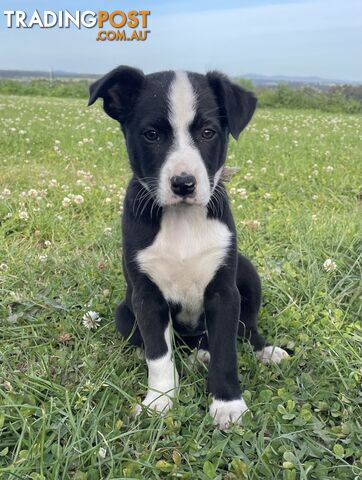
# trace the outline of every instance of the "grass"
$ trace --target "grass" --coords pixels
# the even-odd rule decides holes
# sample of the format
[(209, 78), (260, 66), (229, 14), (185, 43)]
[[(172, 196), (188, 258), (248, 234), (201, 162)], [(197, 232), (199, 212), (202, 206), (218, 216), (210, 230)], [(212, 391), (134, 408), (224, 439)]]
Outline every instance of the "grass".
[[(231, 142), (227, 164), (242, 167), (228, 186), (238, 229), (240, 249), (255, 261), (264, 282), (264, 300), (259, 324), (270, 340), (295, 352), (291, 358), (279, 366), (265, 367), (258, 362), (247, 343), (238, 346), (240, 382), (251, 411), (245, 417), (243, 427), (234, 427), (228, 434), (215, 430), (207, 413), (206, 369), (191, 367), (185, 354), (175, 353), (181, 377), (181, 389), (176, 406), (165, 418), (145, 417), (135, 420), (129, 415), (146, 390), (147, 374), (144, 360), (116, 334), (112, 317), (117, 302), (123, 297), (125, 288), (120, 259), (119, 201), (130, 174), (124, 144), (117, 125), (105, 116), (99, 106), (88, 110), (83, 100), (6, 96), (0, 97), (0, 237), (0, 319), (1, 323), (0, 374), (0, 479), (151, 479), (172, 478), (195, 479), (358, 479), (362, 473), (361, 350), (360, 242), (359, 179), (361, 172), (361, 116), (286, 110), (260, 110), (238, 143)], [(86, 330), (81, 318), (88, 309), (98, 312), (102, 319), (98, 330)], [(336, 269), (329, 272), (322, 266), (327, 258), (336, 263)]]
[[(302, 108), (315, 109), (327, 112), (338, 113), (362, 113), (362, 87), (359, 85), (343, 85), (331, 87), (325, 90), (306, 86), (301, 88), (295, 88), (282, 83), (275, 88), (254, 86), (252, 81), (245, 79), (239, 81), (245, 88), (256, 92), (258, 99), (258, 106), (270, 108), (294, 108), (298, 109)], [(0, 95), (15, 95), (34, 96), (57, 97), (82, 98), (87, 99), (89, 94), (89, 88), (90, 80), (64, 80), (56, 79), (51, 81), (44, 79), (18, 79), (16, 80), (0, 78)]]

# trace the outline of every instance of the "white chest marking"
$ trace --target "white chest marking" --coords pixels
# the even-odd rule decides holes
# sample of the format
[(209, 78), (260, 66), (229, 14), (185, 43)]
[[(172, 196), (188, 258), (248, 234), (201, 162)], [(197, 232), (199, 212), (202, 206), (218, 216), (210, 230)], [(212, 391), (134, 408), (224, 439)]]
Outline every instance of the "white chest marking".
[(181, 304), (182, 310), (178, 317), (179, 321), (195, 324), (203, 310), (203, 298), (205, 289), (225, 259), (232, 235), (226, 225), (217, 220), (207, 218), (205, 207), (180, 205), (169, 207), (164, 210), (161, 227), (152, 245), (137, 253), (137, 259), (140, 269), (145, 273), (157, 284), (167, 301)]

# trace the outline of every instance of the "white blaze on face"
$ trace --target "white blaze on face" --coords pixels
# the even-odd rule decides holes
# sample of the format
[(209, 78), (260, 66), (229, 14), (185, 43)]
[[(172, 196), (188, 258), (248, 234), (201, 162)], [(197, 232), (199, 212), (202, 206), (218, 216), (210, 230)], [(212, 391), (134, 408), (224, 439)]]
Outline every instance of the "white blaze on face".
[(174, 141), (162, 167), (160, 173), (158, 196), (160, 204), (164, 205), (168, 205), (181, 202), (181, 198), (174, 194), (171, 189), (170, 178), (183, 174), (192, 175), (196, 178), (196, 186), (194, 198), (187, 198), (188, 203), (202, 204), (206, 206), (210, 199), (210, 184), (206, 168), (199, 151), (194, 144), (189, 131), (189, 127), (194, 119), (196, 112), (196, 96), (191, 83), (186, 72), (180, 71), (175, 73), (175, 77), (171, 85), (168, 96), (169, 106), (169, 121), (173, 131)]

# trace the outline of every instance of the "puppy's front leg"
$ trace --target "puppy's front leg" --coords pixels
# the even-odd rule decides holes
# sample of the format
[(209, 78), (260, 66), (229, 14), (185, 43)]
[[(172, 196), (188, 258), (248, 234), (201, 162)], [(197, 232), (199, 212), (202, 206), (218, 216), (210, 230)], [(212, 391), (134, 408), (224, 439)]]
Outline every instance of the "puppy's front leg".
[(141, 332), (145, 348), (145, 355), (148, 368), (148, 391), (146, 397), (142, 402), (142, 406), (138, 406), (135, 413), (139, 414), (143, 406), (163, 414), (172, 407), (172, 401), (177, 392), (179, 381), (178, 374), (172, 358), (171, 341), (171, 334), (172, 328), (168, 304), (156, 288), (148, 288), (147, 292), (143, 291), (139, 291), (133, 295), (133, 306), (139, 328)]
[(236, 346), (240, 304), (240, 296), (236, 286), (219, 290), (212, 285), (207, 290), (205, 297), (205, 308), (210, 354), (210, 360), (208, 376), (208, 388), (213, 398), (210, 408), (210, 414), (213, 418), (216, 426), (223, 430), (227, 429), (231, 423), (241, 424), (241, 418), (247, 407), (241, 395), (238, 378)]

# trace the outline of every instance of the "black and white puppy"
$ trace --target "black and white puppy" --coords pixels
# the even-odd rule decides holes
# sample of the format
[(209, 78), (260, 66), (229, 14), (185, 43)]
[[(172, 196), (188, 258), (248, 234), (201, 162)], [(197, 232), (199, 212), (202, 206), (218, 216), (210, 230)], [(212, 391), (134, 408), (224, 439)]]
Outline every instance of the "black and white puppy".
[(133, 175), (126, 193), (122, 223), (123, 229), (123, 265), (127, 286), (126, 297), (116, 310), (116, 323), (121, 333), (135, 345), (143, 345), (148, 367), (148, 392), (141, 405), (159, 412), (165, 412), (171, 407), (180, 383), (172, 352), (173, 330), (190, 346), (199, 348), (200, 358), (209, 362), (208, 388), (212, 398), (210, 413), (219, 428), (226, 429), (230, 423), (239, 423), (247, 407), (241, 395), (238, 377), (236, 344), (238, 335), (248, 339), (262, 361), (277, 363), (288, 355), (282, 348), (268, 346), (257, 330), (257, 318), (261, 297), (260, 279), (249, 260), (237, 252), (236, 232), (225, 189), (220, 179), (226, 158), (229, 134), (236, 139), (251, 119), (256, 106), (256, 98), (218, 72), (211, 72), (206, 75), (181, 71), (167, 71), (146, 75), (141, 71), (130, 67), (120, 66), (90, 86), (89, 106), (102, 97), (105, 112), (120, 123), (125, 139)]

